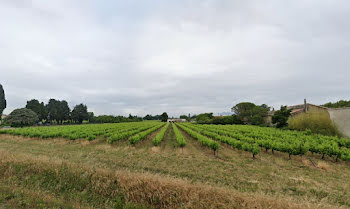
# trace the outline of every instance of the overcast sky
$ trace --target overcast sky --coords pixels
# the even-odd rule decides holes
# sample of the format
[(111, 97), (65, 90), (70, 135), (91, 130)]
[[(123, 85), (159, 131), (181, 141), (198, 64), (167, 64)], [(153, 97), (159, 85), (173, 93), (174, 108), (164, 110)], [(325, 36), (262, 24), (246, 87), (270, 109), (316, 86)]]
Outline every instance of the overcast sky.
[(245, 101), (249, 101), (259, 104), (265, 103), (278, 109), (280, 105), (302, 103), (305, 97), (311, 103), (320, 104), (341, 99), (350, 100), (350, 2), (346, 0), (293, 0), (289, 1), (273, 0), (262, 1), (222, 0), (129, 0), (125, 1), (111, 0), (0, 0), (0, 82), (4, 87), (8, 105), (5, 113), (24, 106), (27, 100), (35, 98), (45, 102), (52, 98), (68, 101), (71, 107), (79, 103), (84, 103), (96, 114), (126, 115), (130, 113), (139, 115), (152, 114), (160, 114), (165, 111), (171, 116), (190, 113), (211, 112), (217, 113), (228, 112), (234, 104)]

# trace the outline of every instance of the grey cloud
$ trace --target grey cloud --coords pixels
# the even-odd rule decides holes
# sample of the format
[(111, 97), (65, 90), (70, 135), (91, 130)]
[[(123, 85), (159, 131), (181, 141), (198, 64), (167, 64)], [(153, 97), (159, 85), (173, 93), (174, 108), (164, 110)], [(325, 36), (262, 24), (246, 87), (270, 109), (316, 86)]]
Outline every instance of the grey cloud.
[(4, 86), (8, 102), (7, 114), (15, 108), (24, 106), (27, 100), (36, 98), (46, 102), (49, 98), (66, 99), (72, 106), (84, 101), (95, 114), (158, 114), (165, 111), (174, 116), (182, 114), (206, 112), (228, 112), (233, 104), (243, 101), (251, 101), (259, 104), (266, 103), (277, 108), (281, 105), (300, 103), (306, 96), (311, 102), (320, 104), (341, 99), (348, 99), (349, 79), (350, 28), (346, 22), (350, 17), (350, 3), (344, 0), (336, 1), (237, 1), (228, 0), (184, 1), (160, 1), (154, 0), (147, 2), (133, 0), (128, 3), (110, 1), (102, 4), (94, 1), (45, 1), (41, 0), (25, 1), (17, 0), (13, 1), (5, 0), (0, 2), (0, 23), (2, 31), (0, 35), (0, 81)]

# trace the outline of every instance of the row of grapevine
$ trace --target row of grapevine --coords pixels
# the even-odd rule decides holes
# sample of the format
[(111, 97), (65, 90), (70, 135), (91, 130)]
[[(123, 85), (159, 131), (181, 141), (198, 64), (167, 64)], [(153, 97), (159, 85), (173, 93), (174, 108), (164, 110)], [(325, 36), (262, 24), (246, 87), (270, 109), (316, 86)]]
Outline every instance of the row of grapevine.
[[(341, 159), (345, 161), (350, 161), (350, 150), (345, 147), (341, 147), (338, 142), (334, 137), (332, 138), (319, 135), (301, 135), (301, 133), (286, 134), (292, 131), (278, 137), (270, 134), (270, 135), (265, 134), (265, 138), (257, 137), (255, 139), (235, 132), (233, 127), (225, 126), (226, 132), (216, 128), (215, 131), (218, 131), (225, 135), (229, 135), (233, 137), (239, 138), (241, 140), (254, 140), (259, 146), (264, 148), (267, 150), (271, 149), (272, 151), (276, 150), (281, 152), (285, 152), (289, 154), (289, 156), (294, 155), (303, 155), (309, 151), (313, 153), (317, 153), (322, 155), (322, 158), (327, 155), (327, 156), (335, 158), (336, 160)], [(250, 136), (254, 136), (254, 130), (250, 134)], [(270, 131), (274, 133), (274, 128)], [(229, 128), (233, 128), (233, 130), (229, 130)], [(214, 131), (213, 129), (210, 130)], [(267, 131), (269, 130), (265, 129)]]
[(186, 145), (186, 141), (185, 139), (175, 124), (173, 122), (172, 127), (175, 134), (178, 146), (183, 147)]
[(222, 129), (230, 131), (230, 130), (235, 132), (236, 133), (240, 133), (247, 137), (249, 137), (257, 139), (264, 139), (268, 137), (271, 138), (279, 138), (292, 137), (296, 138), (317, 139), (321, 141), (332, 141), (337, 143), (339, 147), (350, 148), (350, 139), (346, 138), (342, 138), (335, 136), (328, 136), (317, 134), (312, 134), (308, 132), (304, 132), (287, 130), (273, 129), (265, 127), (249, 126), (232, 126), (218, 125), (217, 128)]
[(229, 145), (237, 149), (247, 151), (252, 153), (253, 159), (260, 151), (260, 149), (258, 145), (254, 143), (251, 143), (244, 141), (237, 140), (233, 138), (226, 136), (217, 134), (217, 133), (209, 131), (203, 127), (186, 124), (185, 126), (199, 133), (209, 137), (213, 139)]
[(128, 129), (124, 129), (118, 130), (118, 131), (113, 133), (107, 140), (107, 142), (111, 144), (117, 141), (121, 140), (126, 139), (139, 133), (147, 130), (155, 126), (154, 124), (143, 124), (145, 125), (130, 128)]
[(194, 131), (191, 129), (182, 124), (178, 124), (179, 127), (190, 135), (194, 138), (198, 140), (201, 144), (210, 148), (215, 152), (219, 149), (219, 144), (213, 140), (207, 137), (202, 135), (195, 131)]
[(135, 135), (130, 138), (129, 137), (129, 142), (132, 144), (136, 144), (138, 142), (142, 140), (155, 131), (164, 125), (163, 123), (155, 126), (153, 126), (153, 127), (146, 130)]
[(167, 131), (168, 127), (169, 127), (169, 123), (167, 123), (155, 137), (152, 141), (152, 142), (154, 146), (158, 146), (163, 139), (166, 131)]
[[(104, 137), (113, 142), (113, 139), (109, 138), (118, 138), (116, 135), (127, 132), (132, 132), (131, 136), (139, 132), (156, 125), (161, 124), (160, 122), (135, 122), (131, 123), (102, 124), (75, 125), (63, 126), (49, 126), (33, 127), (21, 128), (2, 130), (0, 128), (0, 134), (7, 134), (27, 137), (47, 139), (45, 138), (57, 138), (61, 137), (73, 140), (78, 139), (85, 139), (92, 140), (99, 136)], [(123, 138), (128, 138), (130, 135), (126, 134), (120, 137)]]
[(346, 146), (348, 139), (335, 138), (317, 135), (304, 135), (306, 134), (292, 131), (285, 131), (285, 135), (281, 134), (282, 131), (269, 128), (264, 128), (256, 127), (256, 129), (250, 127), (238, 126), (225, 126), (203, 125), (186, 124), (188, 126), (206, 131), (206, 134), (215, 134), (214, 138), (219, 138), (218, 135), (241, 141), (247, 143), (264, 148), (268, 151), (268, 150), (284, 152), (288, 153), (290, 155), (303, 155), (308, 152), (317, 153), (322, 155), (322, 157), (327, 156), (335, 158), (336, 160), (341, 159), (345, 161), (350, 161), (350, 150), (345, 146), (340, 146), (338, 143), (342, 141)]

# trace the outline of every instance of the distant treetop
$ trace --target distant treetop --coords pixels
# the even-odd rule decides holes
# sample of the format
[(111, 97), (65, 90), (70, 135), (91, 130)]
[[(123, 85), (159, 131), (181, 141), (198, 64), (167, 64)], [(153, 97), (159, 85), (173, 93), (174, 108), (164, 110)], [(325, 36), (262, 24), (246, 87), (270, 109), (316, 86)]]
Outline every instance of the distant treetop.
[(340, 101), (334, 103), (330, 102), (323, 105), (322, 106), (330, 108), (339, 108), (346, 107), (350, 107), (350, 100), (348, 101), (344, 100), (340, 100)]

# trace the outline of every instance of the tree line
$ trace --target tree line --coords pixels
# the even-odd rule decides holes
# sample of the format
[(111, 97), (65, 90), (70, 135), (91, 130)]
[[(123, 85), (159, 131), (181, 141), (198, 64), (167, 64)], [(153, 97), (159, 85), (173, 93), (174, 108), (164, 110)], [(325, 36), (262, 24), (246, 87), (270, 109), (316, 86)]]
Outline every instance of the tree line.
[(322, 106), (330, 108), (337, 108), (350, 107), (350, 99), (349, 101), (343, 100), (339, 100), (341, 101), (333, 102), (335, 103), (329, 102), (323, 105)]
[(194, 120), (200, 124), (213, 124), (222, 125), (231, 124), (267, 126), (272, 125), (269, 123), (275, 124), (279, 128), (285, 127), (289, 124), (287, 122), (289, 118), (291, 111), (285, 106), (281, 106), (281, 109), (273, 112), (275, 113), (271, 117), (271, 121), (268, 121), (268, 115), (271, 110), (269, 106), (265, 104), (259, 105), (249, 102), (244, 102), (236, 104), (232, 109), (233, 114), (229, 116), (213, 116), (213, 113), (204, 113), (190, 117), (184, 116), (181, 117), (189, 121)]
[(36, 99), (31, 99), (33, 100), (27, 101), (25, 108), (31, 110), (37, 114), (39, 122), (44, 122), (62, 124), (65, 122), (72, 123), (77, 123), (81, 124), (85, 120), (90, 121), (94, 116), (93, 112), (88, 112), (87, 106), (81, 103), (82, 104), (77, 105), (71, 110), (66, 100), (62, 100), (62, 101), (54, 99), (50, 99), (46, 105), (42, 102), (40, 102)]

